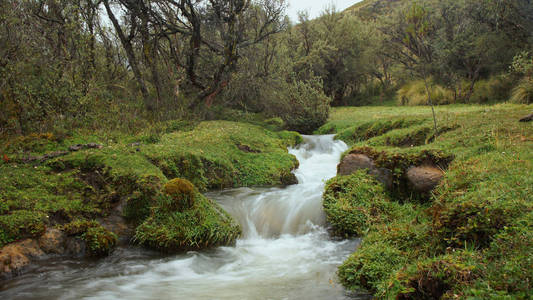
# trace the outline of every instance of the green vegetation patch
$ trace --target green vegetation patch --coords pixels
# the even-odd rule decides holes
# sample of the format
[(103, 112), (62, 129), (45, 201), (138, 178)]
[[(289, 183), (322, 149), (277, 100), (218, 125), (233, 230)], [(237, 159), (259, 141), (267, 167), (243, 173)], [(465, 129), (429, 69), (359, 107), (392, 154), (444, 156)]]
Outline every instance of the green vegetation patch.
[(76, 220), (60, 227), (68, 236), (78, 236), (86, 243), (88, 254), (91, 256), (105, 256), (112, 252), (117, 243), (117, 236), (103, 227), (97, 222), (93, 220), (92, 221), (84, 220)]
[[(384, 223), (376, 222), (369, 225), (360, 248), (339, 269), (339, 279), (349, 289), (367, 289), (382, 298), (409, 299), (471, 297), (482, 299), (490, 298), (505, 299), (525, 299), (532, 293), (531, 282), (533, 265), (531, 256), (533, 200), (531, 194), (533, 181), (533, 126), (517, 121), (531, 110), (531, 106), (506, 104), (490, 106), (458, 106), (436, 107), (440, 135), (433, 139), (430, 122), (392, 130), (370, 139), (357, 142), (347, 153), (364, 154), (373, 159), (375, 165), (392, 171), (395, 189), (391, 195), (398, 201), (391, 221)], [(362, 122), (381, 123), (385, 115), (400, 114), (406, 119), (428, 118), (431, 112), (428, 107), (396, 107), (334, 109), (330, 123), (349, 127), (350, 122), (356, 126)], [(446, 171), (443, 180), (428, 196), (424, 202), (415, 201), (416, 195), (401, 187), (406, 181), (405, 174), (409, 166), (435, 165)], [(426, 133), (423, 144), (406, 147), (399, 141), (420, 132)], [(354, 212), (351, 217), (355, 218), (360, 215)], [(338, 176), (333, 182), (343, 179)], [(387, 271), (380, 271), (383, 265)]]
[[(336, 135), (336, 139), (340, 139), (350, 144), (352, 144), (370, 139), (374, 137), (380, 136), (390, 131), (395, 129), (404, 128), (423, 123), (426, 120), (422, 119), (398, 119), (396, 120), (380, 120), (376, 121), (364, 122), (358, 125), (345, 129), (341, 131)], [(328, 126), (318, 129), (325, 131), (331, 131)]]
[(283, 132), (272, 132), (258, 126), (247, 124), (225, 121), (201, 122), (194, 131), (167, 134), (163, 136), (160, 143), (141, 147), (142, 151), (150, 161), (160, 168), (167, 177), (178, 177), (188, 179), (201, 190), (242, 186), (262, 186), (295, 183), (295, 178), (291, 171), (297, 167), (298, 163), (295, 157), (287, 153), (287, 146), (293, 145), (302, 140), (297, 133)]
[[(182, 179), (173, 179), (164, 188), (165, 194), (158, 196), (156, 206), (152, 208), (151, 215), (136, 229), (135, 240), (140, 244), (166, 252), (197, 250), (217, 246), (233, 244), (241, 233), (241, 228), (221, 207), (201, 194), (193, 186), (193, 191), (189, 191), (190, 183)], [(183, 200), (188, 201), (194, 199), (191, 206), (183, 206)]]
[(323, 204), (327, 219), (335, 234), (343, 237), (360, 236), (366, 232), (371, 224), (384, 222), (388, 219), (391, 207), (385, 195), (382, 185), (371, 176), (364, 171), (359, 171), (354, 174), (347, 176), (338, 176), (327, 182), (325, 192), (323, 196)]

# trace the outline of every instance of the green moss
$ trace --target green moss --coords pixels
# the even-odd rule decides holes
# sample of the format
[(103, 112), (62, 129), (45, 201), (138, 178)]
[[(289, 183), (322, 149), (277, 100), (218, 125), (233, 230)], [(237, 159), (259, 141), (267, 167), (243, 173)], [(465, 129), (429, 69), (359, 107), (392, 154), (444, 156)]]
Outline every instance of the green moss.
[(479, 266), (482, 272), (485, 276), (477, 280), (473, 286), (469, 286), (464, 289), (467, 296), (487, 299), (491, 298), (510, 299), (527, 299), (529, 295), (532, 295), (533, 291), (530, 281), (533, 276), (533, 254), (531, 250), (533, 247), (533, 213), (530, 213), (520, 218), (494, 236), (489, 248), (485, 250), (485, 254), (484, 261)]
[(97, 222), (93, 220), (76, 220), (60, 227), (68, 236), (79, 236), (86, 244), (89, 257), (90, 256), (105, 256), (112, 252), (117, 242), (117, 236), (103, 227)]
[[(401, 253), (407, 259), (387, 275), (379, 277), (370, 288), (360, 280), (365, 274), (361, 267), (342, 273), (344, 277), (352, 276), (355, 281), (342, 281), (349, 287), (357, 286), (372, 289), (379, 298), (435, 298), (442, 297), (516, 299), (527, 298), (531, 293), (531, 247), (531, 218), (533, 203), (531, 195), (533, 162), (533, 126), (516, 121), (531, 107), (515, 105), (496, 105), (492, 106), (436, 106), (439, 136), (433, 137), (430, 122), (410, 125), (404, 128), (390, 130), (375, 137), (357, 142), (347, 153), (365, 154), (373, 159), (377, 167), (391, 169), (394, 179), (393, 198), (400, 201), (391, 222), (371, 224), (363, 238), (363, 245), (359, 251), (365, 251), (366, 247), (391, 247)], [(337, 132), (369, 122), (382, 125), (384, 119), (400, 115), (407, 120), (428, 119), (432, 115), (429, 107), (366, 107), (334, 109), (332, 119), (325, 127)], [(444, 178), (434, 191), (421, 199), (409, 191), (406, 181), (406, 171), (411, 165), (432, 164), (446, 170)], [(374, 275), (373, 267), (365, 271)], [(412, 147), (406, 140), (413, 140)]]
[(82, 236), (82, 238), (86, 243), (89, 255), (94, 256), (105, 256), (112, 252), (117, 242), (117, 236), (113, 233), (100, 226), (96, 227), (92, 227), (88, 228), (86, 232)]
[(379, 296), (391, 299), (453, 299), (459, 297), (460, 291), (464, 286), (469, 286), (479, 275), (477, 267), (477, 258), (480, 253), (464, 250), (432, 258), (423, 259), (416, 263), (411, 264), (404, 270), (398, 270), (393, 276), (389, 277), (387, 292)]
[(9, 243), (20, 239), (32, 237), (37, 237), (44, 233), (46, 226), (45, 226), (47, 219), (45, 214), (41, 212), (33, 212), (25, 210), (16, 210), (6, 214), (0, 215), (0, 248)]
[(332, 229), (337, 235), (345, 237), (356, 236), (361, 236), (366, 232), (371, 224), (385, 222), (390, 214), (391, 205), (386, 198), (382, 185), (364, 171), (360, 171), (348, 176), (338, 176), (327, 182), (325, 192), (323, 196), (323, 205), (326, 215), (328, 223), (332, 225)]
[(194, 185), (189, 181), (185, 179), (176, 178), (171, 180), (164, 185), (163, 189), (166, 194), (172, 197), (173, 201), (170, 207), (173, 210), (182, 210), (190, 208), (194, 205), (196, 191)]
[(421, 124), (427, 120), (421, 119), (397, 119), (395, 120), (381, 120), (366, 122), (360, 124), (343, 130), (338, 133), (335, 137), (336, 139), (340, 139), (350, 144), (352, 144), (370, 139), (374, 137), (380, 136), (392, 130), (397, 129), (410, 127), (414, 125)]
[(391, 275), (396, 270), (402, 267), (407, 261), (401, 251), (385, 243), (365, 243), (363, 240), (363, 244), (338, 268), (338, 275), (341, 283), (347, 288), (351, 290), (366, 290), (371, 292), (375, 292), (379, 289), (379, 285)]
[(240, 226), (224, 211), (215, 203), (196, 191), (195, 192), (195, 201), (194, 206), (184, 209), (177, 210), (173, 209), (175, 200), (172, 196), (164, 195), (160, 195), (157, 204), (153, 209), (150, 217), (145, 220), (136, 230), (135, 239), (138, 243), (146, 246), (166, 252), (173, 252), (180, 251), (195, 250), (224, 245), (230, 245), (234, 243), (241, 232)]
[[(141, 150), (151, 162), (160, 168), (168, 178), (183, 178), (190, 181), (201, 190), (242, 186), (263, 186), (281, 184), (285, 183), (286, 178), (297, 165), (297, 160), (287, 152), (286, 147), (299, 141), (298, 134), (286, 132), (272, 132), (258, 126), (225, 121), (201, 122), (193, 131), (172, 133), (163, 136), (160, 144), (143, 146)], [(245, 145), (255, 151), (249, 152), (239, 149), (239, 145)]]

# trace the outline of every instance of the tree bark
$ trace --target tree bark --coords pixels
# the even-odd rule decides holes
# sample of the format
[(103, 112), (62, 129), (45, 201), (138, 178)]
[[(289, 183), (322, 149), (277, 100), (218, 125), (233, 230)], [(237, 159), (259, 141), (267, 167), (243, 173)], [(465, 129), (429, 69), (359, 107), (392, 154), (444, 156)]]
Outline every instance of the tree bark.
[(104, 0), (104, 5), (106, 9), (108, 15), (117, 33), (126, 53), (128, 60), (140, 89), (142, 94), (145, 106), (148, 111), (153, 111), (154, 109), (152, 102), (149, 97), (149, 94), (138, 65), (137, 59), (136, 59), (131, 40), (127, 38), (121, 28), (119, 23), (111, 9), (109, 4), (109, 0)]

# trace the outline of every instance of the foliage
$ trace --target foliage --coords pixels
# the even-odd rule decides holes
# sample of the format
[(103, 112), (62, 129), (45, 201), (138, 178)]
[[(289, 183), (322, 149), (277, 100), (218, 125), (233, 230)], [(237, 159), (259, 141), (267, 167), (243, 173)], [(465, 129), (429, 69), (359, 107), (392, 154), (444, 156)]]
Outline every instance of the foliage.
[(330, 99), (316, 87), (317, 82), (307, 82), (297, 81), (292, 83), (282, 83), (281, 85), (273, 95), (273, 99), (271, 105), (268, 109), (269, 114), (280, 117), (284, 122), (287, 129), (299, 132), (305, 134), (311, 133), (326, 122), (328, 117)]
[(511, 102), (516, 103), (530, 104), (533, 103), (533, 80), (529, 78), (525, 77), (513, 88), (510, 100)]

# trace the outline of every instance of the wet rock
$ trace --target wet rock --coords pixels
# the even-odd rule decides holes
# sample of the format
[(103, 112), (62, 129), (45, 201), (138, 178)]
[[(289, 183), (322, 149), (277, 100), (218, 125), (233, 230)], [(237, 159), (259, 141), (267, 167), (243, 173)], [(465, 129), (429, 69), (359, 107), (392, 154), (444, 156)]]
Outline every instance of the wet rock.
[(383, 184), (386, 189), (391, 190), (393, 187), (393, 175), (391, 170), (384, 168), (377, 168), (370, 170), (370, 174), (374, 176), (377, 180)]
[(389, 169), (383, 168), (377, 168), (374, 163), (372, 159), (367, 156), (363, 154), (347, 154), (343, 159), (337, 168), (338, 175), (350, 175), (354, 173), (359, 170), (366, 169), (368, 170), (369, 174), (373, 176), (384, 185), (387, 189), (391, 189), (393, 186), (393, 178), (392, 173)]
[(86, 144), (86, 147), (90, 149), (99, 149), (103, 148), (103, 145), (95, 143), (90, 143)]
[(521, 122), (529, 122), (533, 121), (533, 113), (530, 114), (524, 117), (519, 120)]
[(73, 145), (68, 148), (70, 152), (71, 151), (73, 152), (81, 150), (83, 147), (83, 145), (81, 144), (76, 144), (78, 145)]
[(283, 185), (291, 185), (298, 184), (298, 180), (294, 173), (290, 172), (292, 173), (287, 173), (289, 174), (282, 175), (281, 180), (280, 180)]
[(407, 173), (407, 177), (410, 183), (414, 188), (416, 190), (420, 192), (429, 192), (435, 188), (440, 182), (444, 176), (444, 172), (436, 166), (413, 166), (408, 169)]
[(10, 244), (4, 247), (0, 251), (0, 276), (5, 277), (10, 275), (13, 273), (20, 272), (22, 269), (30, 264), (32, 258), (37, 258), (44, 255), (44, 252), (41, 250), (37, 241), (32, 239), (27, 239), (22, 241)]
[(78, 237), (70, 237), (66, 239), (65, 246), (65, 250), (66, 254), (76, 257), (81, 257), (85, 256), (86, 252), (86, 245), (85, 241), (84, 241)]
[(42, 250), (47, 253), (59, 254), (63, 254), (65, 251), (65, 246), (64, 248), (66, 238), (64, 233), (57, 229), (48, 229), (45, 234), (40, 237), (39, 241), (39, 245)]
[(349, 175), (354, 173), (358, 170), (365, 169), (373, 170), (375, 167), (373, 161), (367, 156), (363, 154), (347, 154), (343, 159), (339, 165), (338, 164), (337, 171), (338, 175)]

